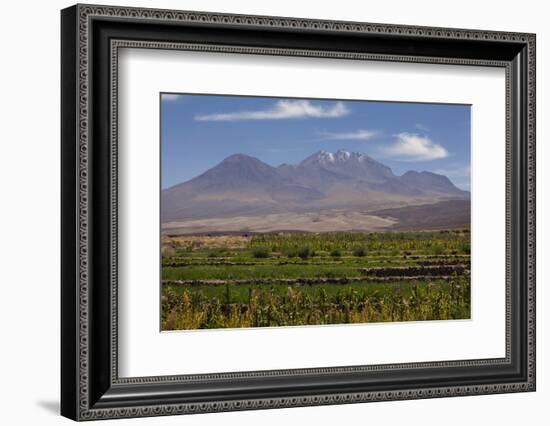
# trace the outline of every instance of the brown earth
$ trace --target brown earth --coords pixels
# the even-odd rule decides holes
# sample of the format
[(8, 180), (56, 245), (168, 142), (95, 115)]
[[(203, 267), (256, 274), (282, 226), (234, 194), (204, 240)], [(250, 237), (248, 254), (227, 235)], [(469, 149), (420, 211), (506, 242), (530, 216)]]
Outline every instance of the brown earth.
[(162, 231), (164, 235), (215, 234), (229, 234), (234, 233), (238, 234), (255, 233), (284, 232), (298, 231), (307, 232), (363, 231), (382, 231), (394, 225), (396, 221), (389, 218), (385, 218), (362, 212), (328, 211), (317, 213), (290, 213), (270, 214), (262, 216), (241, 216), (230, 218), (196, 219), (185, 221), (162, 223)]

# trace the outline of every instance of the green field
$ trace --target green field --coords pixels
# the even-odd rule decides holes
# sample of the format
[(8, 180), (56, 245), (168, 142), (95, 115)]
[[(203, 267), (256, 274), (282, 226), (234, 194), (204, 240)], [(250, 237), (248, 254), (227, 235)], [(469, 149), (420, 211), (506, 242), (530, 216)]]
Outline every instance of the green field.
[(308, 325), (458, 319), (470, 319), (470, 234), (468, 229), (447, 231), (364, 233), (299, 233), (217, 236), (163, 237), (162, 280), (162, 330), (170, 330)]

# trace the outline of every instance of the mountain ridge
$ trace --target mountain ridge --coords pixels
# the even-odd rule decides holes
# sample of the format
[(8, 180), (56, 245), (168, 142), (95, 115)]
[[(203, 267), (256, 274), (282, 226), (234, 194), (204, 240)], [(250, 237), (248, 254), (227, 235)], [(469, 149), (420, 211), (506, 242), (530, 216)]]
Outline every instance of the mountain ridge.
[(408, 171), (401, 176), (395, 175), (389, 167), (363, 153), (339, 150), (334, 153), (326, 151), (319, 151), (305, 158), (296, 165), (282, 164), (276, 167), (267, 164), (255, 157), (244, 154), (233, 154), (200, 175), (161, 191), (161, 217), (163, 222), (188, 219), (241, 216), (291, 212), (303, 212), (335, 209), (342, 210), (364, 210), (386, 208), (452, 199), (469, 199), (469, 193), (458, 188), (445, 176), (426, 171)]

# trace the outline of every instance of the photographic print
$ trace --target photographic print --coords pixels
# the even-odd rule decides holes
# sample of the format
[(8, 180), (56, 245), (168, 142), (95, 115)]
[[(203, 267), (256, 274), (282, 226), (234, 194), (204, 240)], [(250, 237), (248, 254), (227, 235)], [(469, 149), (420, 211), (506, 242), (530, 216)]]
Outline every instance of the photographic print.
[(369, 101), (162, 93), (160, 97), (161, 141), (161, 327), (162, 331), (208, 329), (333, 325), (338, 324), (470, 319), (470, 105)]

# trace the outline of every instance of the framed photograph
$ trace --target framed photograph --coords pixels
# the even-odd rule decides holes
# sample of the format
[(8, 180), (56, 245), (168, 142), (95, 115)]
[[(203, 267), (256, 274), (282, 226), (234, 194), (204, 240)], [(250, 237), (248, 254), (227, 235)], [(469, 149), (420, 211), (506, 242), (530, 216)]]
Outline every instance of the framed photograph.
[(75, 420), (86, 420), (516, 392), (535, 391), (535, 35), (502, 32), (84, 5), (62, 10), (62, 301), (61, 414)]

